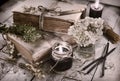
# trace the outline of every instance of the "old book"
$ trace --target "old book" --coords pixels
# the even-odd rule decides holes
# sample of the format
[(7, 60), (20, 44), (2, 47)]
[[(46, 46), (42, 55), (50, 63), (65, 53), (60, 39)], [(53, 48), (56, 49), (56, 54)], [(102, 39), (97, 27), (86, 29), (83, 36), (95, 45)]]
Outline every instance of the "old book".
[[(55, 32), (61, 32), (66, 33), (68, 28), (73, 24), (73, 21), (75, 21), (81, 18), (81, 14), (83, 17), (85, 13), (83, 13), (86, 9), (86, 5), (74, 3), (72, 0), (71, 3), (67, 3), (59, 2), (56, 0), (33, 0), (35, 1), (31, 0), (26, 0), (24, 3), (24, 4), (19, 5), (17, 8), (13, 9), (13, 20), (15, 24), (25, 24), (32, 25), (36, 27), (38, 27), (44, 30), (46, 31)], [(48, 9), (54, 9), (54, 7), (56, 11), (62, 12), (64, 12), (59, 14), (61, 15), (56, 15), (52, 16), (54, 15), (45, 14), (43, 20), (44, 18), (43, 23), (43, 27), (41, 28), (40, 25), (41, 21), (40, 23), (40, 17), (42, 13), (42, 12), (39, 11), (33, 12), (28, 13), (24, 12), (24, 8), (23, 7), (27, 4), (26, 8), (33, 7), (38, 8), (38, 6), (41, 6)], [(56, 9), (58, 8), (59, 10)], [(71, 21), (72, 19), (72, 23)]]
[[(49, 42), (46, 40), (40, 40), (34, 43), (27, 43), (22, 40), (14, 35), (8, 34), (7, 35), (8, 40), (10, 40), (15, 46), (22, 56), (24, 58), (25, 58), (26, 61), (30, 63), (33, 63), (41, 61), (47, 57), (51, 54), (51, 50), (52, 44), (53, 44), (57, 41), (53, 40), (50, 40)], [(52, 43), (50, 42), (55, 41)]]

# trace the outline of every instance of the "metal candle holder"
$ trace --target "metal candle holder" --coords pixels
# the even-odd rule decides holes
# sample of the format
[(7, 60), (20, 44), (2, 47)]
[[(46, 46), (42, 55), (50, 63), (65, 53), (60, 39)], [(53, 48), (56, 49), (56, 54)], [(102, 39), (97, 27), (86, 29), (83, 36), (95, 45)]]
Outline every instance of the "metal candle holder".
[(72, 49), (71, 45), (70, 45), (66, 42), (57, 42), (59, 43), (55, 43), (52, 48), (51, 61), (51, 65), (52, 65), (54, 70), (59, 71), (64, 71), (70, 69), (72, 65), (72, 58), (73, 52), (72, 54)]

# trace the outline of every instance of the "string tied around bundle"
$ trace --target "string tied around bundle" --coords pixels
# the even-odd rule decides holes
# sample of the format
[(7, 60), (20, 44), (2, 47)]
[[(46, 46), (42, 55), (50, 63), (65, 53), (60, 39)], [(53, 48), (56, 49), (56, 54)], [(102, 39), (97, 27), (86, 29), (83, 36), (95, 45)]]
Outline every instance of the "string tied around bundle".
[(49, 9), (40, 5), (39, 7), (38, 5), (38, 9), (41, 13), (41, 15), (39, 17), (39, 28), (42, 28), (43, 30), (44, 17), (46, 14), (50, 14), (48, 15), (53, 16), (60, 14), (58, 13), (62, 11), (61, 10), (60, 7), (53, 8)]

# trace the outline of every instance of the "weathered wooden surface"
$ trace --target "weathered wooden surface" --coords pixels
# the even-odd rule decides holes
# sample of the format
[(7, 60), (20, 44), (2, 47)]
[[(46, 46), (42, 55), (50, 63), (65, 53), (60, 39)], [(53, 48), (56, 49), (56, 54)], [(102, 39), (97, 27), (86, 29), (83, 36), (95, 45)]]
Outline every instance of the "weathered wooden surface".
[[(119, 76), (120, 78), (120, 64), (119, 66), (120, 62), (120, 44), (115, 44), (117, 45), (110, 44), (110, 46), (111, 50), (112, 48), (117, 46), (117, 48), (107, 59), (106, 63), (106, 67), (108, 68), (110, 68), (105, 70), (105, 76), (103, 78), (99, 78), (100, 69), (97, 70), (99, 70), (95, 76), (95, 77), (94, 81), (118, 81), (120, 80)], [(11, 65), (11, 64), (4, 61), (0, 59), (0, 80), (3, 81), (30, 81), (32, 77), (31, 73), (25, 70), (21, 69), (18, 66), (17, 68), (17, 64), (13, 65)], [(80, 80), (85, 81), (90, 81), (92, 72), (90, 75), (88, 75), (84, 76), (83, 74), (79, 74), (80, 72), (80, 67), (79, 69), (80, 63), (79, 61), (78, 64), (72, 68), (70, 69), (74, 71), (69, 70), (66, 72), (55, 74), (53, 74), (45, 78), (46, 79), (41, 79), (41, 80), (37, 78), (34, 78), (33, 81), (61, 81), (62, 76), (67, 75), (69, 75), (75, 78), (74, 80), (67, 77), (62, 81), (80, 81)], [(118, 8), (110, 6), (105, 6), (105, 8), (103, 12), (103, 16), (102, 17), (113, 27), (114, 31), (120, 35), (120, 10)], [(0, 22), (5, 21), (8, 25), (11, 24), (12, 20), (12, 18), (11, 16), (8, 20), (9, 15), (12, 14), (11, 9), (16, 6), (14, 5), (15, 6), (11, 5), (13, 6), (8, 6), (10, 7), (6, 9), (7, 6), (5, 7), (5, 11), (0, 12)], [(101, 40), (98, 41), (96, 45), (96, 50), (95, 48), (96, 53), (95, 58), (99, 57), (100, 56), (102, 51), (101, 51), (104, 45), (106, 44), (107, 40), (103, 37), (102, 36)], [(3, 58), (7, 57), (8, 55), (1, 52), (0, 53), (0, 57)], [(0, 48), (1, 46), (4, 42), (1, 36), (0, 39)], [(80, 3), (80, 1), (75, 1), (78, 2)], [(46, 1), (45, 3), (47, 3)], [(7, 5), (9, 4), (5, 4)], [(77, 70), (75, 71), (73, 70)], [(4, 7), (3, 8), (4, 10)], [(77, 80), (76, 79), (77, 77)]]
[[(108, 5), (112, 5), (115, 6), (120, 7), (120, 0), (113, 0), (115, 1), (111, 0), (100, 0), (100, 2)], [(88, 0), (91, 1), (96, 1), (94, 0)]]

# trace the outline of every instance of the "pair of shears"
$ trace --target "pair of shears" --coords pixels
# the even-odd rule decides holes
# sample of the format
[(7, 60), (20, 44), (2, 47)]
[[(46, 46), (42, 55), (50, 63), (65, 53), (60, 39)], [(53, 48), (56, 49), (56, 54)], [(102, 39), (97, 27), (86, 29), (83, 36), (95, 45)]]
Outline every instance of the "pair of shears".
[(73, 14), (80, 13), (86, 10), (84, 9), (70, 10), (62, 11), (60, 7), (53, 8), (49, 9), (42, 6), (38, 6), (39, 11), (47, 13), (48, 14), (49, 12), (51, 16), (60, 16)]
[(58, 15), (59, 12), (61, 12), (61, 8), (59, 7), (49, 9), (40, 5), (39, 7), (38, 5), (38, 10), (44, 13), (49, 14), (53, 16), (56, 15)]

